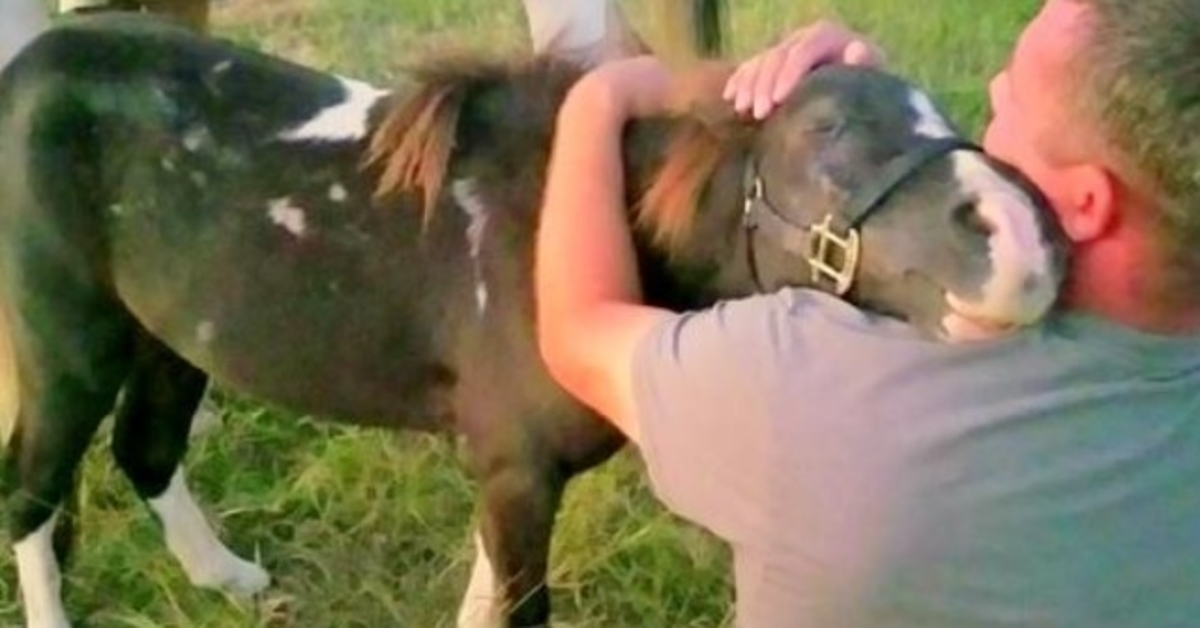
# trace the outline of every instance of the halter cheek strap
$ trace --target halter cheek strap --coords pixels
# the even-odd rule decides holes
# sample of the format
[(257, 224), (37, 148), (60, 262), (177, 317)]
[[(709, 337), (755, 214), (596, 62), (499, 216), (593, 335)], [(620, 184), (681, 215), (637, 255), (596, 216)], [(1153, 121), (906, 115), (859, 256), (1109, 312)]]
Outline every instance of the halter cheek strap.
[(765, 291), (758, 269), (754, 247), (755, 235), (760, 232), (771, 239), (785, 251), (802, 257), (809, 266), (812, 285), (842, 297), (852, 288), (857, 271), (861, 250), (860, 225), (874, 212), (884, 205), (890, 195), (912, 176), (933, 160), (958, 150), (982, 152), (980, 146), (959, 137), (926, 140), (888, 162), (878, 176), (854, 192), (842, 212), (826, 214), (820, 221), (810, 225), (797, 225), (786, 218), (767, 200), (764, 184), (753, 158), (748, 159), (743, 175), (743, 231), (746, 241), (747, 262), (753, 281), (760, 292)]

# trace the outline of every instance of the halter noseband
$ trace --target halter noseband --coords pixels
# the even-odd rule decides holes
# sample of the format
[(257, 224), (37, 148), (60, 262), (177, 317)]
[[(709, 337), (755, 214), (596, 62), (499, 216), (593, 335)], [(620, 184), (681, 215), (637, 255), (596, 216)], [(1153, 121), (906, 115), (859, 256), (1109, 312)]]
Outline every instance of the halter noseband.
[(775, 239), (783, 250), (801, 256), (809, 265), (813, 285), (822, 289), (825, 281), (832, 282), (829, 291), (838, 296), (844, 296), (851, 288), (857, 271), (861, 245), (859, 226), (875, 211), (881, 207), (890, 195), (912, 176), (933, 160), (957, 150), (983, 152), (981, 147), (964, 139), (953, 137), (927, 141), (889, 161), (879, 176), (852, 194), (844, 212), (826, 214), (819, 222), (806, 226), (794, 224), (777, 211), (766, 199), (764, 185), (753, 158), (748, 159), (743, 176), (743, 231), (746, 241), (747, 260), (753, 281), (760, 292), (765, 291), (759, 275), (754, 248), (754, 235), (758, 230)]

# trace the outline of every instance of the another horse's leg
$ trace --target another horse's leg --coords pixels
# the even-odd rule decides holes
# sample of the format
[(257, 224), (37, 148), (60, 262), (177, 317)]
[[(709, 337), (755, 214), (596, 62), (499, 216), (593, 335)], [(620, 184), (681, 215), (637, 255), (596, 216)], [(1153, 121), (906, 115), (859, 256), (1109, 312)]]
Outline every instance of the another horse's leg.
[(4, 67), (24, 46), (51, 25), (48, 12), (41, 0), (1, 0), (0, 5), (0, 70)]
[(553, 56), (578, 62), (588, 68), (610, 60), (646, 53), (650, 50), (629, 23), (616, 0), (523, 0), (534, 54)]
[(77, 467), (98, 425), (112, 407), (128, 366), (128, 323), (121, 311), (81, 296), (61, 276), (40, 274), (60, 295), (47, 300), (18, 295), (18, 301), (37, 317), (24, 323), (15, 343), (21, 394), (16, 422), (4, 466), (13, 491), (8, 502), (8, 521), (14, 548), (28, 628), (62, 628), (70, 625), (62, 602), (60, 565), (68, 545), (54, 534), (65, 499), (72, 493)]
[(555, 465), (542, 464), (502, 457), (495, 466), (486, 467), (481, 479), (482, 501), (480, 528), (476, 538), (476, 560), (469, 585), (458, 618), (458, 628), (529, 627), (548, 625), (550, 611), (550, 597), (546, 582), (548, 558), (552, 532), (566, 477)]
[(162, 523), (166, 543), (194, 585), (212, 588), (222, 588), (244, 596), (263, 590), (269, 583), (269, 576), (261, 567), (237, 556), (221, 542), (188, 489), (181, 461), (187, 449), (190, 424), (206, 388), (206, 376), (157, 341), (144, 334), (138, 338), (134, 361), (116, 417), (112, 445), (113, 455), (140, 497), (146, 501)]

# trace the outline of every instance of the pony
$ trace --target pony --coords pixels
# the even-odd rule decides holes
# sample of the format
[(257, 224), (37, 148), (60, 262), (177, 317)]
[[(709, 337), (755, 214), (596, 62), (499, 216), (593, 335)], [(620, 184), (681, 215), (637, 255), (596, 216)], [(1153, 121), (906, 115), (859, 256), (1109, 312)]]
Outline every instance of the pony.
[[(388, 91), (144, 18), (112, 15), (65, 23), (34, 41), (0, 77), (0, 360), (0, 408), (10, 424), (5, 470), (11, 530), (27, 622), (39, 628), (68, 626), (54, 533), (72, 522), (61, 515), (81, 457), (104, 416), (113, 413), (112, 456), (161, 523), (167, 545), (193, 583), (251, 594), (270, 584), (265, 570), (229, 551), (206, 522), (182, 469), (190, 420), (208, 382), (294, 411), (360, 425), (457, 433), (480, 492), (477, 559), (459, 616), (459, 626), (536, 626), (549, 622), (548, 549), (560, 496), (571, 478), (603, 462), (624, 444), (621, 435), (555, 385), (537, 356), (532, 315), (532, 255), (538, 203), (557, 107), (582, 68), (546, 58), (505, 62), (471, 58), (430, 62)], [(680, 310), (789, 286), (811, 286), (904, 319), (935, 339), (960, 340), (1033, 322), (1051, 306), (1064, 271), (1063, 239), (1033, 186), (962, 138), (926, 95), (898, 77), (875, 70), (831, 67), (817, 72), (766, 122), (750, 125), (701, 102), (677, 114), (630, 124), (624, 150), (631, 212), (647, 300)]]

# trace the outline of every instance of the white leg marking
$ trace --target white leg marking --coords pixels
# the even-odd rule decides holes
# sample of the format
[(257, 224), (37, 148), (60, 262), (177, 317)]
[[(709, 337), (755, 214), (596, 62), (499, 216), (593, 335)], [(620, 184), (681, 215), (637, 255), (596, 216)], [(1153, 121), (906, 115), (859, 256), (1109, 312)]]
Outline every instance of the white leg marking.
[(914, 131), (919, 135), (936, 139), (954, 137), (956, 133), (947, 121), (937, 110), (930, 98), (923, 92), (915, 90), (909, 90), (909, 104), (914, 110), (917, 115)]
[(338, 77), (343, 87), (343, 99), (338, 103), (320, 111), (312, 118), (290, 129), (281, 132), (277, 137), (286, 141), (310, 140), (315, 141), (351, 141), (366, 137), (370, 111), (373, 105), (388, 93), (362, 82)]
[(52, 545), (52, 535), (58, 517), (57, 512), (39, 528), (14, 545), (14, 549), (26, 620), (27, 628), (70, 628), (61, 598), (61, 575)]
[(457, 179), (451, 185), (453, 197), (459, 206), (469, 218), (469, 223), (465, 233), (475, 272), (475, 294), (478, 313), (482, 315), (486, 310), (488, 299), (488, 288), (483, 278), (481, 264), (479, 258), (483, 239), (488, 219), (488, 208), (478, 193), (474, 179)]
[(498, 628), (500, 621), (500, 612), (496, 578), (493, 567), (487, 554), (481, 536), (477, 533), (475, 537), (476, 556), (469, 584), (457, 617), (457, 628)]
[(220, 541), (188, 489), (182, 469), (176, 471), (167, 489), (161, 496), (148, 500), (149, 505), (161, 520), (168, 548), (177, 559), (193, 584), (201, 587), (223, 589), (239, 595), (252, 595), (266, 588), (270, 582), (269, 574), (258, 565), (238, 557)]
[(304, 210), (291, 204), (290, 198), (284, 197), (269, 201), (268, 208), (268, 217), (274, 223), (282, 227), (296, 237), (303, 237), (306, 231), (306, 218)]
[(192, 420), (189, 433), (189, 437), (196, 437), (207, 433), (218, 427), (222, 424), (219, 411), (215, 404), (211, 399), (206, 388), (205, 394)]

